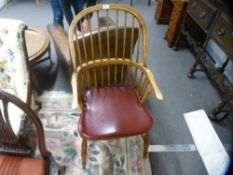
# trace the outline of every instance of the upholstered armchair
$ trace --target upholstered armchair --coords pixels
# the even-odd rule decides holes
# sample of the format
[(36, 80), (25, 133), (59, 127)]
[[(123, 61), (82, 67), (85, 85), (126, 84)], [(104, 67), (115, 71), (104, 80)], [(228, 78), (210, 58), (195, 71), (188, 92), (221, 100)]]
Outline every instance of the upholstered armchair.
[[(32, 99), (31, 101), (32, 96), (30, 78), (29, 60), (27, 55), (25, 39), (24, 33), (26, 28), (27, 28), (25, 24), (21, 21), (9, 19), (0, 18), (0, 89), (8, 92), (16, 96), (22, 100), (27, 105), (32, 107)], [(18, 133), (22, 123), (22, 113), (18, 113), (18, 115), (9, 114), (9, 120), (13, 122), (13, 129), (15, 133)], [(9, 110), (10, 112), (15, 110)]]
[(0, 77), (0, 88), (5, 90), (17, 96), (27, 104), (30, 104), (31, 95), (30, 78), (29, 60), (27, 55), (25, 39), (24, 33), (27, 26), (21, 21), (9, 19), (0, 18), (0, 70), (1, 68)]

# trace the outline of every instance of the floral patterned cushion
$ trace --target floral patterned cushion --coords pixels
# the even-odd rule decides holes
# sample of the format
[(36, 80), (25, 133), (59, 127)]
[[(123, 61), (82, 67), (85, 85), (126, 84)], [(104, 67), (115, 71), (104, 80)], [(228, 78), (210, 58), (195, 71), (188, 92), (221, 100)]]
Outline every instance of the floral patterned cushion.
[[(22, 35), (22, 31), (26, 28), (25, 24), (21, 21), (9, 19), (0, 18), (0, 88), (18, 97), (23, 101), (26, 102), (27, 98), (27, 92), (28, 90), (27, 86), (29, 82), (28, 79), (28, 73), (26, 63), (23, 45), (24, 39)], [(10, 120), (13, 121), (13, 131), (18, 132), (20, 127), (21, 119), (20, 115), (12, 117), (10, 113)], [(9, 112), (13, 114), (19, 114), (12, 106)]]

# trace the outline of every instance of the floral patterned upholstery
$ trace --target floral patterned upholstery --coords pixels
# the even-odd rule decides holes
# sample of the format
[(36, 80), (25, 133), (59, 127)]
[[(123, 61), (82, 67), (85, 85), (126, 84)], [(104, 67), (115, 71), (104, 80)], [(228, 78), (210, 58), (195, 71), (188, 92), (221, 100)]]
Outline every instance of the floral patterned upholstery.
[[(25, 48), (23, 32), (26, 27), (26, 25), (21, 21), (9, 19), (0, 18), (0, 88), (18, 97), (27, 104), (28, 95), (29, 73), (27, 66), (28, 65), (27, 60), (27, 56), (25, 52), (24, 53)], [(11, 114), (9, 116), (11, 121), (13, 121), (13, 128), (14, 132), (18, 132), (20, 128), (21, 119), (21, 115), (17, 111), (18, 116), (15, 116), (16, 112), (16, 109), (12, 109), (13, 105), (9, 110), (9, 114), (10, 113), (14, 114), (14, 120)]]

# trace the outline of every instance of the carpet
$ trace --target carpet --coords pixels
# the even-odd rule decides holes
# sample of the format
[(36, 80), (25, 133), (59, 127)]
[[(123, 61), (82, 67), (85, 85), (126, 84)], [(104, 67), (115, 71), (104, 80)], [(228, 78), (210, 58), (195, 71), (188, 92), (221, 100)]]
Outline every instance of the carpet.
[[(57, 166), (66, 166), (65, 175), (152, 175), (149, 159), (143, 159), (143, 142), (141, 136), (137, 136), (119, 139), (115, 139), (106, 141), (88, 141), (88, 157), (86, 170), (82, 170), (81, 155), (81, 138), (78, 132), (77, 128), (80, 112), (78, 109), (72, 109), (72, 95), (64, 92), (49, 91), (44, 93), (36, 99), (42, 103), (42, 108), (39, 110), (38, 114), (44, 126), (47, 148), (52, 154)], [(56, 168), (53, 168), (52, 174), (57, 174)]]

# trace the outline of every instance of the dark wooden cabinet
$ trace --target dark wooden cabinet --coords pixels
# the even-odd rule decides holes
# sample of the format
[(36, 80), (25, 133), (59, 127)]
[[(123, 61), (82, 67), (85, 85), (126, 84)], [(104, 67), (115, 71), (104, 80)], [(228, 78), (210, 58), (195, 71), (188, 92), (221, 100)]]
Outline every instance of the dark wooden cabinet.
[(187, 5), (190, 0), (159, 0), (157, 4), (155, 14), (155, 18), (159, 24), (168, 24), (168, 28), (166, 33), (165, 35), (165, 39), (167, 40), (169, 47), (172, 47), (177, 37), (180, 26), (183, 20), (184, 15), (185, 11)]
[(165, 39), (167, 40), (169, 47), (172, 47), (177, 37), (178, 33), (180, 29), (181, 23), (182, 23), (188, 1), (185, 1), (180, 0), (176, 1), (173, 1), (174, 6), (172, 12), (169, 22), (167, 32), (166, 30)]
[[(219, 91), (223, 98), (221, 103), (210, 112), (209, 117), (214, 120), (219, 121), (223, 120), (233, 109), (232, 105), (233, 93), (233, 39), (232, 20), (230, 20), (230, 16), (226, 6), (222, 1), (218, 0), (192, 0), (189, 4), (183, 21), (181, 27), (178, 37), (177, 41), (175, 43), (175, 48), (179, 47), (179, 38), (184, 35), (190, 48), (196, 59), (195, 63), (192, 66), (188, 74), (188, 78), (194, 78), (194, 73), (197, 71), (205, 71), (210, 79)], [(201, 65), (202, 70), (198, 68), (198, 65)]]
[(154, 18), (156, 19), (157, 23), (161, 23), (166, 24), (168, 23), (172, 12), (173, 6), (173, 4), (171, 0), (158, 0), (155, 12), (155, 14)]
[(213, 21), (215, 18), (217, 14), (218, 10), (219, 9), (207, 1), (193, 0), (191, 3), (189, 9), (188, 7), (188, 12), (200, 25), (202, 27), (206, 30), (209, 30), (211, 25), (212, 25)]
[(226, 53), (228, 55), (232, 58), (233, 58), (233, 37), (231, 19), (223, 13), (221, 13), (221, 14), (217, 20), (215, 25), (214, 26), (212, 31), (211, 32), (211, 38), (213, 38), (218, 44)]

